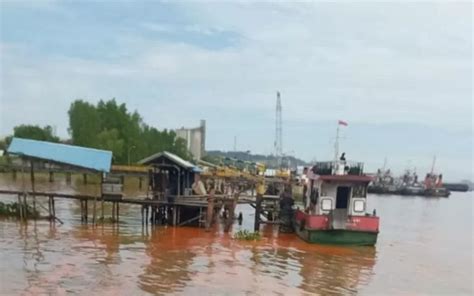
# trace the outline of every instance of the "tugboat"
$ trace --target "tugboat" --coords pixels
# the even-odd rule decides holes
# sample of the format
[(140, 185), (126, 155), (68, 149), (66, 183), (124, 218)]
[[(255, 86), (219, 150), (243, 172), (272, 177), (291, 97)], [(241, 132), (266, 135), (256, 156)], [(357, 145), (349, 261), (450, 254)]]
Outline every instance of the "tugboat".
[(442, 179), (442, 175), (437, 175), (432, 173), (428, 173), (425, 178), (425, 186), (424, 195), (430, 197), (448, 197), (450, 196), (450, 192), (447, 188), (443, 187)]
[(447, 188), (443, 187), (443, 175), (441, 174), (438, 175), (434, 173), (435, 170), (436, 156), (434, 156), (432, 165), (431, 172), (426, 175), (424, 183), (425, 188), (424, 193), (425, 196), (432, 197), (449, 197), (450, 193), (450, 192)]
[[(348, 163), (345, 159), (345, 152), (340, 157), (330, 162), (317, 162), (308, 173), (309, 184), (303, 210), (296, 210), (294, 221), (295, 231), (299, 237), (310, 243), (353, 245), (363, 245), (372, 246), (376, 244), (379, 228), (379, 218), (374, 210), (372, 214), (367, 213), (367, 188), (373, 177), (363, 174), (363, 163)], [(338, 126), (336, 140), (336, 155), (338, 155), (338, 144), (339, 128)]]

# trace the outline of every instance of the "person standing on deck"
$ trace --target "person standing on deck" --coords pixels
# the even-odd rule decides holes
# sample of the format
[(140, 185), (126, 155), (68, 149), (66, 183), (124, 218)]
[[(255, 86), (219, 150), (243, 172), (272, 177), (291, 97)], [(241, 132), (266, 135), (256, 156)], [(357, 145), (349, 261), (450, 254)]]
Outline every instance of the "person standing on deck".
[(193, 194), (198, 195), (207, 195), (207, 192), (204, 184), (200, 178), (200, 174), (199, 173), (195, 173), (194, 178), (194, 183), (192, 184), (192, 188)]

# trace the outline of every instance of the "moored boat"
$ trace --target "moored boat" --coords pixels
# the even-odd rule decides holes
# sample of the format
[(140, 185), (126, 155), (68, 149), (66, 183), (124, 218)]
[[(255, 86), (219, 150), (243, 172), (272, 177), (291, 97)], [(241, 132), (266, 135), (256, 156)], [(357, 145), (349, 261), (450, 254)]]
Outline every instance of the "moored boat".
[(315, 164), (309, 172), (309, 184), (303, 210), (297, 210), (295, 216), (295, 231), (300, 238), (310, 243), (353, 245), (375, 245), (379, 231), (379, 220), (374, 209), (373, 213), (367, 213), (367, 187), (372, 178), (363, 174), (363, 163), (348, 164), (345, 160), (341, 159), (333, 162), (320, 162)]

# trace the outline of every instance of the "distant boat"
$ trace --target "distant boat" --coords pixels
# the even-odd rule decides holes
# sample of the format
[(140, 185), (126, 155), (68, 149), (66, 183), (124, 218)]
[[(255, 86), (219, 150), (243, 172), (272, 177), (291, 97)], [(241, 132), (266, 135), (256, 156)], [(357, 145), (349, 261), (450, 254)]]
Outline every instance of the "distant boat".
[(369, 193), (414, 196), (441, 197), (449, 197), (450, 193), (449, 188), (443, 185), (443, 174), (434, 174), (434, 170), (436, 159), (434, 156), (431, 172), (427, 174), (423, 182), (418, 182), (418, 177), (415, 171), (406, 170), (404, 174), (401, 177), (397, 178), (392, 177), (391, 170), (379, 169), (374, 177), (374, 181), (369, 184), (368, 191)]

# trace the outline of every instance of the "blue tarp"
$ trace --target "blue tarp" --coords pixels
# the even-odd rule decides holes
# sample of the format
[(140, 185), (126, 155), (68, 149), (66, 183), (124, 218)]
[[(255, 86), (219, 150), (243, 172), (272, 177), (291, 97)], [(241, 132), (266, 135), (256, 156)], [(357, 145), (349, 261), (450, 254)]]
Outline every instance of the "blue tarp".
[(88, 148), (70, 145), (47, 142), (20, 138), (13, 138), (7, 151), (8, 153), (23, 156), (54, 162), (62, 164), (74, 166), (90, 170), (105, 172), (110, 172), (112, 156), (112, 152), (110, 151)]

